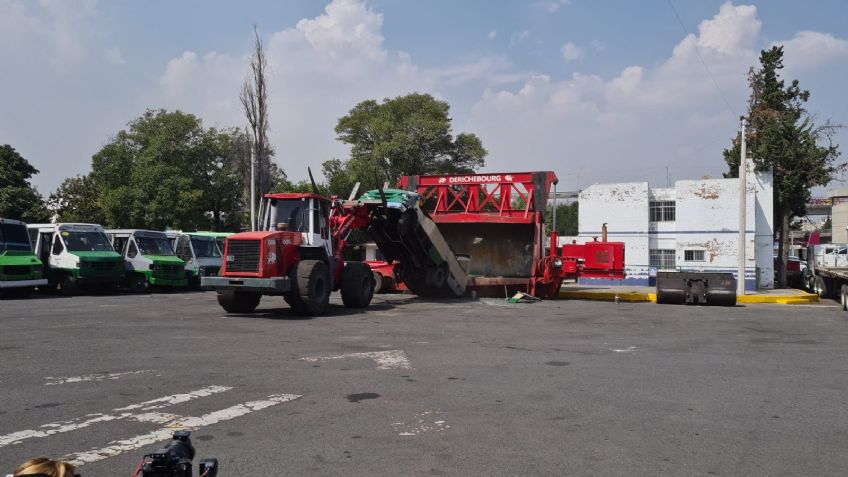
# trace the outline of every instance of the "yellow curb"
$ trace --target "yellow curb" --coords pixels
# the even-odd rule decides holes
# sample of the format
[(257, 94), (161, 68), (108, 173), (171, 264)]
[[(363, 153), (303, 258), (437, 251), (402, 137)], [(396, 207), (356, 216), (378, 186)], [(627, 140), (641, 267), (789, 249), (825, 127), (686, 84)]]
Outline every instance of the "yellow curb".
[[(614, 301), (617, 293), (613, 292), (572, 291), (560, 291), (559, 298), (595, 300), (602, 301)], [(628, 292), (626, 293), (618, 293), (619, 300), (625, 302), (656, 302), (656, 293), (648, 293)]]
[(803, 304), (810, 304), (811, 300), (804, 298), (788, 298), (790, 299), (786, 299), (778, 300), (777, 303), (780, 304), (788, 305)]
[[(812, 302), (818, 302), (818, 297), (816, 294), (802, 293), (804, 292), (790, 295), (747, 295), (737, 296), (737, 303), (747, 303), (751, 304), (764, 303), (773, 303), (784, 304), (783, 301), (798, 300), (805, 300), (807, 303)], [(800, 304), (798, 303), (791, 303), (794, 304)]]
[[(648, 293), (630, 292), (620, 293), (604, 291), (560, 291), (559, 298), (580, 299), (602, 301), (614, 301), (617, 294), (621, 302), (647, 302), (656, 303), (656, 293)], [(794, 304), (808, 304), (812, 302), (818, 302), (819, 298), (816, 294), (802, 293), (790, 295), (749, 295), (737, 296), (737, 303), (758, 304), (766, 303), (791, 305)]]

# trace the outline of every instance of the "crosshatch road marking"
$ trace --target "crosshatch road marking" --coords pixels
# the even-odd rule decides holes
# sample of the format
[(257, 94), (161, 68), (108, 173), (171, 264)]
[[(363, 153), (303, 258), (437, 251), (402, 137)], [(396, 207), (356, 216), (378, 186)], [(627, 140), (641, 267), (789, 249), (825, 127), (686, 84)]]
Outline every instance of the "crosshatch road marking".
[(51, 376), (45, 377), (46, 382), (46, 386), (83, 382), (96, 382), (108, 380), (116, 380), (122, 377), (147, 373), (154, 373), (158, 371), (151, 369), (147, 369), (145, 370), (140, 370), (123, 372), (111, 373), (89, 374), (89, 375), (66, 377), (53, 377)]
[(105, 422), (136, 417), (136, 420), (142, 420), (137, 417), (145, 414), (135, 415), (127, 411), (139, 409), (143, 411), (150, 411), (190, 401), (201, 397), (205, 397), (230, 390), (232, 387), (218, 386), (209, 386), (188, 393), (176, 394), (120, 408), (113, 409), (110, 414), (95, 413), (65, 421), (59, 421), (42, 425), (37, 429), (22, 430), (0, 436), (0, 448), (12, 444), (18, 444), (24, 440), (34, 438), (43, 438), (51, 435), (68, 432), (88, 427), (96, 423)]
[(270, 395), (264, 400), (251, 401), (239, 404), (203, 415), (199, 417), (190, 417), (172, 416), (173, 420), (165, 421), (164, 427), (148, 433), (125, 439), (110, 442), (106, 447), (67, 455), (61, 459), (77, 466), (97, 462), (117, 455), (162, 441), (170, 440), (175, 430), (194, 430), (239, 417), (282, 403), (292, 401), (301, 397), (300, 395), (286, 394)]
[(306, 357), (301, 359), (308, 362), (321, 362), (333, 360), (353, 358), (364, 358), (374, 360), (377, 364), (379, 369), (387, 370), (392, 369), (412, 369), (411, 364), (405, 353), (401, 350), (389, 350), (387, 351), (363, 352), (345, 354), (333, 356), (315, 357)]

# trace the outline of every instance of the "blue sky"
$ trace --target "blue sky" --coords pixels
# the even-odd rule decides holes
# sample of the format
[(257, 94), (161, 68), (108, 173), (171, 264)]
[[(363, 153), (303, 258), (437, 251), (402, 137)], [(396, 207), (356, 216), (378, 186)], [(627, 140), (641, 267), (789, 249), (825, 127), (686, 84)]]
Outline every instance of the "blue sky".
[[(346, 157), (348, 150), (334, 139), (335, 120), (361, 100), (396, 96), (414, 91), (428, 92), (451, 103), (455, 131), (478, 133), (489, 152), (486, 171), (555, 170), (563, 188), (574, 189), (596, 182), (645, 181), (664, 186), (667, 167), (671, 180), (720, 175), (725, 169), (720, 153), (737, 127), (747, 99), (746, 70), (756, 63), (759, 50), (777, 42), (786, 46), (786, 78), (796, 78), (813, 93), (809, 108), (818, 118), (848, 124), (848, 99), (843, 85), (848, 73), (848, 5), (843, 1), (788, 2), (657, 1), (422, 1), (378, 0), (202, 2), (198, 1), (0, 0), (0, 60), (12, 74), (0, 74), (0, 143), (10, 143), (43, 172), (33, 180), (44, 194), (51, 192), (65, 177), (88, 172), (91, 156), (116, 132), (148, 108), (179, 109), (199, 115), (208, 126), (231, 127), (245, 124), (238, 107), (238, 88), (246, 76), (254, 23), (265, 41), (271, 64), (271, 139), (278, 152), (277, 161), (293, 179), (305, 178), (307, 164), (318, 170), (325, 159)], [(842, 131), (836, 140), (848, 148), (848, 133)]]

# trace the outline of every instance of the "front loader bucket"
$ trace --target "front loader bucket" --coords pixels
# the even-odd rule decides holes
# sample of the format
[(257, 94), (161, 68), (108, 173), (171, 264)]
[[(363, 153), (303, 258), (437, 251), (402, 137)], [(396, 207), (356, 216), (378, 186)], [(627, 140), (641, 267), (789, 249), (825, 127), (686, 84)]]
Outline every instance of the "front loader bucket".
[(657, 304), (682, 304), (720, 306), (736, 306), (736, 280), (731, 273), (705, 272), (658, 272), (656, 280)]
[(398, 207), (386, 207), (371, 201), (361, 201), (368, 206), (371, 213), (371, 224), (368, 228), (368, 233), (375, 242), (387, 261), (400, 261), (395, 270), (399, 277), (413, 293), (425, 297), (459, 297), (464, 295), (468, 278), (466, 273), (467, 261), (456, 256), (441, 234), (435, 223), (416, 206), (404, 208)]
[(441, 223), (439, 229), (447, 242), (456, 254), (470, 257), (469, 273), (473, 276), (513, 278), (528, 278), (532, 275), (534, 258), (534, 226), (530, 224), (469, 222)]

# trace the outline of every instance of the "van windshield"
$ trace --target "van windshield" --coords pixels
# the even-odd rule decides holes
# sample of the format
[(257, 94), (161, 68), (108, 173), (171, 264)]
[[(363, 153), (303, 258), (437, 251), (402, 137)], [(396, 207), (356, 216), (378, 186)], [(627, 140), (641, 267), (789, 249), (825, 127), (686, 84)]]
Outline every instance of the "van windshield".
[(75, 231), (63, 231), (61, 234), (69, 251), (83, 252), (84, 251), (113, 251), (112, 245), (110, 244), (106, 235), (101, 232), (89, 231), (85, 232)]
[(26, 227), (19, 224), (6, 223), (4, 224), (0, 224), (0, 253), (10, 250), (19, 251), (31, 251), (32, 249)]
[(191, 236), (191, 242), (196, 258), (221, 258), (222, 256), (220, 252), (216, 241), (213, 237), (197, 236)]
[(175, 254), (167, 238), (146, 237), (136, 236), (135, 239), (137, 245), (142, 255), (161, 256), (174, 256)]

